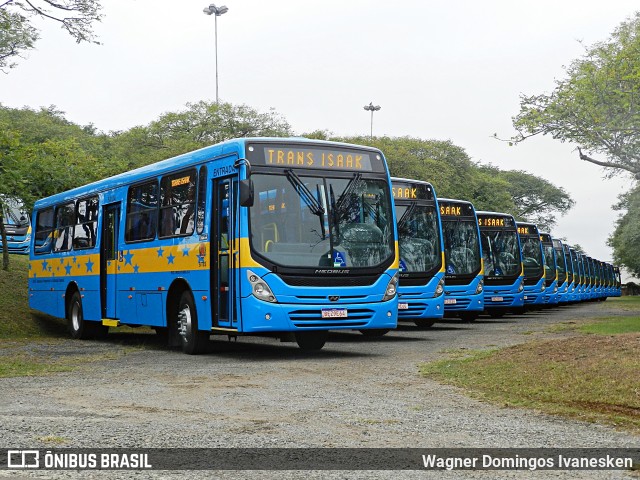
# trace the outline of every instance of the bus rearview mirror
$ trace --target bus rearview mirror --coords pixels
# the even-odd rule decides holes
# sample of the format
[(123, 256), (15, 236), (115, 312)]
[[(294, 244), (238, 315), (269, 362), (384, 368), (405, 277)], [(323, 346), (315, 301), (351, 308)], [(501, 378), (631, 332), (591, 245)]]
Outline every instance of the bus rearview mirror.
[(254, 200), (254, 188), (253, 183), (251, 179), (239, 180), (239, 196), (240, 206), (249, 207), (253, 206)]

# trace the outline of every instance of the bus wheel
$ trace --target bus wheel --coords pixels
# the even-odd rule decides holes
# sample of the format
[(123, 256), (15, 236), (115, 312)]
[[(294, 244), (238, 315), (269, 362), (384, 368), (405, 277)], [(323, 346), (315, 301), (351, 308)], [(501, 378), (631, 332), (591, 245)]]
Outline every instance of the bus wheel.
[(389, 329), (366, 329), (364, 330), (360, 330), (360, 331), (364, 336), (369, 337), (379, 337), (383, 336), (391, 330)]
[(414, 322), (417, 327), (424, 328), (428, 328), (432, 327), (435, 323), (435, 321), (434, 320), (426, 319), (414, 319)]
[(184, 353), (191, 354), (197, 354), (203, 352), (209, 341), (209, 332), (198, 330), (197, 318), (197, 314), (192, 294), (188, 291), (184, 291), (181, 295), (176, 314), (176, 321), (181, 341), (181, 346)]
[(328, 337), (328, 331), (300, 331), (294, 333), (295, 339), (300, 349), (304, 351), (316, 351), (322, 349), (326, 342)]
[(76, 290), (73, 294), (69, 303), (67, 311), (67, 316), (68, 328), (71, 334), (72, 338), (77, 339), (102, 338), (108, 333), (108, 327), (103, 326), (100, 322), (90, 321), (84, 320), (81, 295)]

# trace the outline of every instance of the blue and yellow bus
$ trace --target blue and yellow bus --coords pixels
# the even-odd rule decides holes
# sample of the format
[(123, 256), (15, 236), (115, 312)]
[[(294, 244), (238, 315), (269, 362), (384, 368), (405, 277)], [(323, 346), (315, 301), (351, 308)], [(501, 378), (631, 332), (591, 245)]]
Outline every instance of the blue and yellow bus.
[(437, 320), (442, 318), (444, 313), (444, 246), (441, 229), (441, 223), (436, 193), (432, 185), (428, 182), (399, 178), (392, 178), (392, 186), (397, 224), (400, 258), (399, 262), (400, 278), (398, 292), (399, 320), (409, 320), (422, 327), (430, 327)]
[(58, 317), (66, 317), (73, 337), (82, 338), (103, 335), (108, 327), (123, 325), (147, 325), (166, 335), (168, 342), (190, 354), (202, 352), (212, 333), (234, 336), (249, 334), (295, 339), (302, 350), (322, 349), (330, 329), (391, 329), (397, 327), (398, 246), (390, 180), (384, 155), (377, 149), (341, 143), (279, 138), (242, 138), (211, 146), (43, 199), (35, 203), (29, 277), (30, 307)]
[(544, 304), (544, 291), (546, 290), (545, 275), (545, 260), (544, 253), (539, 231), (535, 224), (526, 222), (517, 222), (517, 229), (521, 244), (524, 274), (524, 302), (525, 308), (534, 308)]
[(474, 207), (470, 202), (460, 200), (439, 198), (438, 202), (440, 210), (445, 253), (445, 315), (454, 315), (469, 321), (476, 319), (484, 309), (484, 302), (483, 257), (478, 222)]
[(543, 300), (545, 305), (558, 305), (558, 276), (556, 256), (551, 235), (547, 233), (540, 233), (540, 239), (543, 247), (545, 263), (545, 283), (546, 287)]
[(556, 259), (556, 265), (558, 280), (557, 282), (558, 288), (557, 296), (559, 305), (568, 303), (568, 296), (567, 296), (569, 289), (570, 277), (569, 273), (570, 267), (567, 265), (564, 252), (564, 246), (559, 239), (551, 238)]
[(518, 311), (524, 306), (524, 273), (520, 241), (515, 220), (512, 215), (503, 213), (483, 211), (476, 211), (481, 238), (484, 270), (484, 311), (493, 317), (500, 317), (508, 311)]
[[(7, 241), (7, 249), (9, 253), (16, 254), (28, 254), (31, 238), (32, 229), (30, 223), (29, 214), (25, 211), (22, 203), (14, 198), (2, 197), (0, 201), (2, 208), (2, 213)], [(0, 251), (3, 251), (3, 243), (0, 235)]]

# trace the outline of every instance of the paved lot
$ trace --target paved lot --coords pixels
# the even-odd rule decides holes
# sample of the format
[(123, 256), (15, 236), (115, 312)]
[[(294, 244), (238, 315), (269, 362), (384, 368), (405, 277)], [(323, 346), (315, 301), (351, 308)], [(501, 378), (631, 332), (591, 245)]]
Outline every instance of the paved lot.
[[(294, 343), (281, 343), (273, 339), (243, 338), (231, 343), (224, 337), (214, 337), (209, 354), (191, 357), (174, 350), (136, 347), (135, 336), (115, 336), (104, 342), (63, 340), (49, 345), (28, 345), (22, 348), (54, 357), (68, 354), (81, 360), (84, 355), (103, 354), (106, 360), (88, 363), (73, 372), (40, 377), (0, 379), (0, 446), (15, 448), (112, 447), (552, 447), (640, 447), (640, 438), (608, 427), (557, 418), (530, 411), (500, 407), (470, 399), (454, 388), (423, 379), (418, 372), (418, 364), (447, 356), (452, 350), (485, 348), (521, 343), (534, 338), (550, 338), (564, 335), (547, 331), (552, 323), (616, 314), (607, 303), (580, 305), (493, 320), (486, 317), (472, 323), (446, 321), (424, 331), (407, 324), (379, 339), (366, 338), (357, 332), (332, 333), (323, 351), (311, 354), (301, 352)], [(597, 472), (518, 472), (516, 477), (593, 478), (626, 478), (627, 473)], [(301, 472), (243, 473), (218, 471), (214, 477), (243, 478), (250, 477), (297, 478)], [(508, 473), (477, 472), (462, 474), (469, 478), (511, 478)], [(349, 478), (393, 478), (391, 472), (357, 472)], [(404, 472), (405, 478), (442, 478), (441, 472)], [(45, 478), (73, 476), (77, 472), (31, 473)], [(319, 472), (316, 478), (345, 478), (350, 476), (336, 472)], [(107, 478), (110, 472), (83, 472), (84, 476)], [(0, 476), (12, 474), (0, 471)]]

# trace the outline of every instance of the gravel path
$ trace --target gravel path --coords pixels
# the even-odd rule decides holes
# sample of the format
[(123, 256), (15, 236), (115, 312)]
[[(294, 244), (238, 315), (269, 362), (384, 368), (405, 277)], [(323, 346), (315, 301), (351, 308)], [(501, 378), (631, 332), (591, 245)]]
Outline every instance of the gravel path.
[[(73, 372), (40, 377), (0, 379), (0, 445), (9, 448), (122, 447), (474, 447), (640, 447), (640, 437), (602, 426), (558, 418), (530, 411), (500, 407), (470, 399), (456, 389), (420, 377), (418, 364), (446, 357), (453, 350), (512, 345), (536, 338), (554, 338), (567, 333), (549, 333), (548, 326), (560, 322), (616, 314), (606, 302), (596, 305), (579, 305), (495, 320), (484, 318), (472, 323), (449, 321), (423, 331), (407, 324), (379, 339), (369, 339), (356, 332), (333, 333), (323, 351), (313, 354), (302, 353), (294, 343), (280, 343), (272, 339), (242, 338), (233, 343), (216, 336), (210, 353), (196, 357), (165, 349), (133, 348), (111, 339), (105, 342), (64, 341), (47, 345), (24, 346), (53, 356), (109, 354), (106, 361), (88, 363)], [(629, 478), (626, 472), (415, 472), (269, 472), (199, 472), (213, 478), (530, 478)], [(61, 472), (20, 472), (42, 478), (167, 478), (194, 477), (176, 472)], [(14, 472), (0, 471), (0, 477), (19, 475)]]

